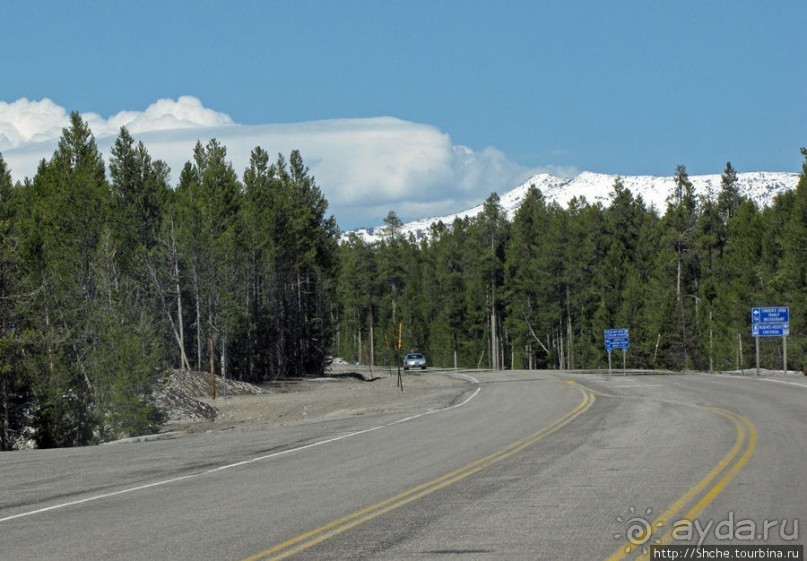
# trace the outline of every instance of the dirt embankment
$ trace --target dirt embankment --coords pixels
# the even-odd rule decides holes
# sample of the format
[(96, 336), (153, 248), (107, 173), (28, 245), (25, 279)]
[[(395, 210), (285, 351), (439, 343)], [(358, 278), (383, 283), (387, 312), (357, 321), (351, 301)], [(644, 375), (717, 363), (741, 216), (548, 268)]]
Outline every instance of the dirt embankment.
[(174, 372), (160, 401), (170, 417), (163, 431), (178, 431), (189, 433), (223, 430), (257, 430), (277, 426), (382, 413), (423, 411), (448, 406), (471, 387), (468, 381), (432, 370), (421, 373), (402, 373), (404, 392), (398, 385), (397, 371), (359, 369), (342, 365), (335, 373), (335, 377), (285, 381), (256, 386), (228, 381), (226, 401), (222, 380), (217, 380), (216, 400), (210, 397), (210, 375), (203, 373)]

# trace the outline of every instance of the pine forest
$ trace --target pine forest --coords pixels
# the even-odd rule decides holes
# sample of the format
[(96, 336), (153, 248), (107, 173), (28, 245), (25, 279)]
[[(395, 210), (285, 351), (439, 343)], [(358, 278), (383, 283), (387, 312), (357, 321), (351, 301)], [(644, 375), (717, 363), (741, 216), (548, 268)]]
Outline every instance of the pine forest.
[[(807, 369), (807, 148), (799, 184), (764, 208), (738, 194), (735, 169), (727, 162), (716, 200), (696, 198), (684, 164), (672, 169), (676, 183), (664, 209), (650, 208), (616, 180), (608, 207), (574, 198), (566, 209), (546, 201), (534, 187), (510, 221), (493, 192), (478, 217), (433, 225), (428, 237), (418, 240), (401, 232), (402, 222), (393, 210), (386, 216), (382, 241), (373, 245), (340, 232), (322, 193), (298, 151), (274, 157), (256, 146), (246, 170), (234, 170), (225, 147), (215, 140), (198, 143), (172, 186), (169, 168), (122, 128), (105, 163), (87, 123), (75, 112), (50, 159), (41, 161), (34, 177), (16, 182), (0, 154), (0, 450), (9, 449), (24, 425), (33, 426), (37, 447), (77, 446), (158, 430), (165, 419), (153, 396), (172, 369), (220, 371), (225, 354), (228, 378), (256, 383), (324, 374), (333, 357), (393, 369), (404, 351), (423, 351), (432, 367), (510, 369), (599, 369), (608, 367), (602, 332), (609, 328), (629, 328), (628, 368), (709, 371), (749, 369), (756, 363), (749, 317), (754, 306), (789, 306), (790, 324), (787, 353), (790, 370)], [(783, 369), (782, 338), (762, 338), (760, 360), (765, 368)]]

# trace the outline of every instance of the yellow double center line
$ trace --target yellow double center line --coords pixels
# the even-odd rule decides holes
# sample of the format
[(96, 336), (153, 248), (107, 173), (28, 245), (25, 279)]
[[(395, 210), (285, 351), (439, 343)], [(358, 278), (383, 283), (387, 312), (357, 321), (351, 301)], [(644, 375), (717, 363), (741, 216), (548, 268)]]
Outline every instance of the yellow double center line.
[(288, 540), (262, 552), (247, 558), (243, 561), (272, 560), (284, 559), (340, 534), (350, 529), (464, 479), (511, 456), (532, 445), (569, 423), (589, 409), (595, 401), (595, 396), (587, 390), (575, 385), (576, 389), (583, 395), (583, 400), (574, 408), (548, 426), (525, 438), (517, 441), (489, 455), (475, 461), (459, 469), (399, 494)]
[[(661, 399), (652, 399), (655, 401), (709, 411), (725, 418), (732, 422), (736, 430), (736, 438), (733, 446), (718, 464), (650, 524), (650, 534), (639, 536), (632, 542), (627, 541), (609, 557), (606, 561), (619, 561), (638, 550), (643, 550), (638, 560), (646, 560), (649, 556), (649, 546), (656, 544), (668, 544), (673, 540), (674, 522), (678, 520), (692, 521), (709, 505), (751, 458), (756, 448), (757, 432), (752, 422), (746, 417), (724, 409), (699, 405), (687, 402)], [(630, 399), (648, 399), (605, 394), (611, 397), (622, 397)], [(677, 515), (689, 505), (689, 509), (682, 515)]]

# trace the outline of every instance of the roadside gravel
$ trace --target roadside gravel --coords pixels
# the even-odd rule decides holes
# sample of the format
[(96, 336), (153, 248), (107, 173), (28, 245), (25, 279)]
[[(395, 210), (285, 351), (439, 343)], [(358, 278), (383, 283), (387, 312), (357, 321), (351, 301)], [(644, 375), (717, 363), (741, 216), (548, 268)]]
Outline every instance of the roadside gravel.
[[(216, 410), (215, 420), (174, 421), (167, 423), (163, 430), (174, 433), (178, 432), (186, 434), (227, 430), (265, 430), (272, 427), (375, 414), (420, 412), (449, 406), (475, 386), (452, 371), (428, 370), (422, 373), (402, 372), (403, 391), (399, 388), (397, 371), (358, 369), (354, 366), (339, 365), (335, 370), (338, 377), (292, 380), (262, 385), (259, 389), (260, 393), (239, 393), (224, 400), (220, 387), (216, 400), (198, 394), (192, 398)], [(364, 382), (361, 377), (371, 379)]]

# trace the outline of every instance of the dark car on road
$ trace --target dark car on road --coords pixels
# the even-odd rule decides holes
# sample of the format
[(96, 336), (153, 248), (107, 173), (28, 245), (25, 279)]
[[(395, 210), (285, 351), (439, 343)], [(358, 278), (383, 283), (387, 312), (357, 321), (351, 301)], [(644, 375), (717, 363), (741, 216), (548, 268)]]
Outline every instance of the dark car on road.
[(426, 357), (421, 353), (409, 353), (404, 357), (403, 364), (404, 370), (419, 368), (425, 371), (427, 364)]

